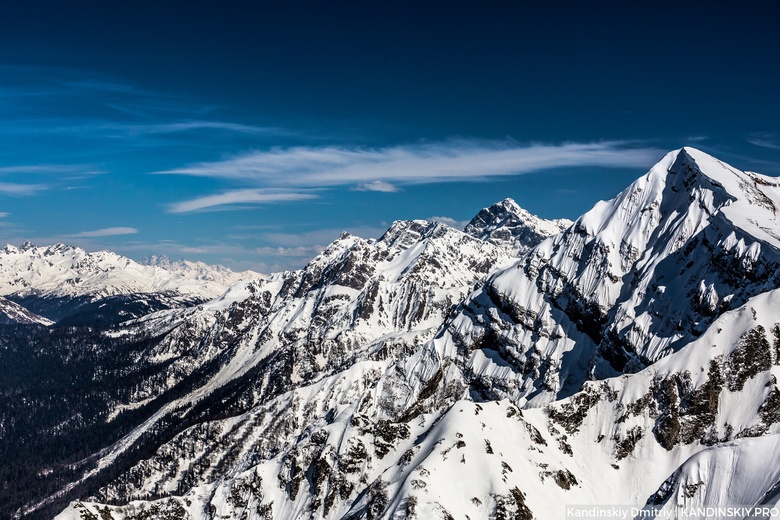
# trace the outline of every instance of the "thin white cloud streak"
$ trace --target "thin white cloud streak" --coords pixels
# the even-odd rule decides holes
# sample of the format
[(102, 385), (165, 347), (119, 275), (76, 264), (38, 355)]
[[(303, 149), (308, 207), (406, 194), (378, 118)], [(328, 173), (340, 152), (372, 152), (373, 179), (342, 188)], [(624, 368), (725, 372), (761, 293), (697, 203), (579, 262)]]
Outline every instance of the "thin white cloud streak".
[(74, 135), (84, 138), (123, 138), (172, 135), (190, 132), (229, 132), (250, 135), (265, 135), (284, 136), (295, 135), (291, 131), (276, 127), (268, 127), (247, 125), (222, 121), (212, 121), (202, 120), (144, 123), (121, 123), (92, 121), (78, 122), (51, 119), (47, 120), (17, 120), (15, 126), (0, 127), (0, 132), (17, 134), (21, 133), (38, 135), (45, 133), (58, 135), (63, 134)]
[(535, 145), (522, 146), (513, 142), (500, 142), (454, 140), (446, 142), (372, 149), (335, 147), (296, 147), (251, 153), (217, 162), (197, 163), (187, 167), (154, 173), (209, 177), (250, 181), (267, 186), (326, 187), (355, 184), (370, 185), (374, 182), (412, 184), (476, 180), (529, 173), (555, 168), (585, 166), (614, 167), (646, 167), (663, 154), (661, 150), (650, 148), (630, 148), (625, 142), (571, 143), (559, 145)]
[(104, 173), (95, 169), (92, 165), (71, 165), (49, 164), (39, 164), (37, 165), (22, 165), (6, 166), (0, 167), (0, 174), (13, 174), (17, 173), (40, 174), (76, 174), (92, 175)]
[(155, 99), (150, 97), (143, 99), (136, 99), (130, 102), (102, 102), (105, 106), (115, 111), (125, 115), (146, 120), (158, 120), (161, 114), (177, 115), (179, 117), (201, 117), (216, 110), (218, 107), (206, 105), (201, 102), (194, 101), (190, 104), (180, 101), (179, 96), (175, 99)]
[(29, 120), (21, 121), (22, 125), (2, 129), (8, 133), (13, 131), (30, 133), (75, 134), (85, 137), (93, 136), (104, 137), (130, 137), (164, 135), (200, 131), (229, 132), (253, 135), (294, 135), (290, 131), (277, 127), (255, 126), (222, 121), (196, 120), (164, 121), (148, 123), (125, 123), (94, 121), (73, 122), (54, 119), (47, 120)]
[(771, 149), (776, 150), (780, 150), (780, 145), (777, 141), (773, 140), (771, 136), (762, 136), (760, 137), (756, 137), (748, 138), (747, 141), (752, 144), (759, 147)]
[(234, 190), (171, 204), (168, 208), (168, 213), (184, 213), (202, 210), (222, 206), (297, 201), (309, 200), (317, 198), (315, 194), (282, 192), (275, 190), (251, 189), (243, 189), (241, 190)]
[(47, 189), (47, 186), (38, 184), (18, 184), (14, 183), (0, 182), (0, 193), (10, 195), (14, 195), (27, 196), (34, 195), (41, 191)]
[(96, 230), (80, 232), (79, 233), (63, 235), (66, 238), (84, 238), (101, 237), (136, 234), (140, 232), (138, 229), (130, 227), (111, 227), (109, 228), (104, 228)]
[(125, 94), (138, 95), (150, 95), (150, 93), (140, 90), (132, 85), (115, 81), (111, 81), (94, 79), (81, 79), (79, 80), (60, 80), (59, 83), (67, 88), (77, 90), (82, 90), (90, 92), (101, 92)]
[(367, 183), (361, 183), (354, 187), (352, 191), (366, 191), (385, 192), (392, 193), (400, 191), (395, 185), (379, 180)]
[(47, 96), (55, 96), (92, 95), (96, 92), (110, 94), (140, 96), (153, 96), (153, 93), (141, 90), (129, 84), (107, 77), (97, 78), (93, 72), (60, 66), (36, 66), (0, 64), (0, 75), (4, 76), (6, 83), (0, 90), (0, 96), (17, 97), (26, 97), (30, 95)]
[(283, 129), (272, 127), (262, 127), (233, 123), (218, 121), (199, 121), (189, 121), (171, 122), (152, 124), (113, 124), (100, 126), (100, 128), (112, 129), (124, 131), (130, 134), (164, 134), (193, 131), (202, 130), (208, 130), (227, 131), (240, 133), (259, 134), (284, 133)]
[[(205, 105), (201, 99), (143, 89), (119, 78), (97, 74), (91, 71), (55, 66), (20, 66), (0, 64), (0, 98), (34, 97), (45, 97), (59, 105), (67, 105), (76, 101), (86, 99), (91, 103), (96, 103), (141, 121), (75, 121), (70, 118), (48, 120), (37, 118), (26, 122), (28, 128), (20, 128), (20, 123), (26, 123), (16, 116), (13, 126), (3, 130), (10, 132), (43, 133), (91, 134), (102, 131), (111, 131), (122, 136), (156, 135), (198, 131), (217, 131), (250, 134), (296, 135), (289, 131), (281, 128), (250, 125), (218, 120), (209, 120), (207, 115), (218, 107)], [(26, 102), (17, 108), (29, 114), (31, 106)], [(39, 114), (37, 104), (32, 112)], [(100, 95), (100, 99), (95, 99), (96, 93)]]

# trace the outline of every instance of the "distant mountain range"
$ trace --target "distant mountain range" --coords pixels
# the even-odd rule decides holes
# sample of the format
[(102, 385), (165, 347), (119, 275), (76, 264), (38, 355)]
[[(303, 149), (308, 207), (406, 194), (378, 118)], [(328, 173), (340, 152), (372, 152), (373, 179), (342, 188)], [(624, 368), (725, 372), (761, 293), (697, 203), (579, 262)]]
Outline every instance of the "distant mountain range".
[(221, 294), (229, 287), (239, 281), (262, 276), (251, 271), (236, 273), (221, 266), (210, 266), (200, 262), (172, 261), (166, 257), (150, 257), (140, 263), (108, 251), (90, 253), (80, 248), (61, 244), (39, 247), (27, 242), (19, 247), (7, 245), (0, 251), (0, 295), (28, 309), (28, 314), (16, 313), (0, 299), (0, 320), (43, 323), (64, 320), (112, 322), (129, 317), (137, 317), (152, 311), (191, 305), (207, 301)]
[[(175, 518), (208, 519), (377, 518), (564, 519), (567, 506), (629, 504), (653, 514), (706, 505), (776, 506), (780, 500), (780, 228), (780, 180), (734, 168), (694, 148), (674, 150), (611, 201), (602, 201), (574, 222), (540, 220), (508, 199), (480, 211), (462, 232), (435, 221), (397, 221), (376, 241), (344, 234), (300, 270), (263, 276), (153, 258), (144, 266), (110, 253), (88, 253), (66, 246), (6, 248), (0, 255), (0, 292), (8, 297), (6, 334), (0, 335), (0, 364), (11, 368), (0, 381), (0, 459), (0, 516), (65, 520)], [(77, 310), (59, 318), (40, 301), (56, 302), (59, 310), (84, 297)], [(101, 301), (115, 311), (101, 313)]]

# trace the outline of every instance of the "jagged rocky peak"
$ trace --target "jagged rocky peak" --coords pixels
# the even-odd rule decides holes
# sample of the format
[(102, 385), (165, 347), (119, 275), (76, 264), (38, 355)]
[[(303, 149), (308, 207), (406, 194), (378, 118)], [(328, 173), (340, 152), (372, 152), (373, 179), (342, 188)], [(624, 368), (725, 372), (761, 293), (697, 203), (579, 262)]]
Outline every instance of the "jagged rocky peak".
[(389, 247), (395, 247), (403, 249), (407, 248), (425, 238), (429, 238), (435, 236), (441, 236), (447, 233), (447, 226), (438, 222), (432, 222), (424, 220), (399, 220), (394, 222), (382, 236), (379, 241), (385, 244)]
[(160, 266), (162, 267), (169, 266), (175, 263), (166, 255), (152, 255), (143, 258), (138, 262), (143, 265), (156, 266)]
[[(8, 243), (0, 253), (8, 255), (23, 255), (28, 257), (49, 256), (56, 254), (87, 255), (86, 251), (80, 248), (62, 243), (58, 243), (46, 246), (37, 246), (28, 240), (23, 242), (18, 248)], [(115, 254), (103, 251), (104, 254)]]
[(475, 281), (475, 276), (482, 278), (494, 269), (511, 262), (511, 256), (504, 248), (477, 238), (439, 222), (420, 220), (396, 221), (377, 242), (378, 248), (387, 250), (385, 261), (387, 272), (391, 279), (413, 278), (426, 285), (435, 285), (441, 287), (452, 287), (468, 285)]
[(536, 245), (546, 238), (561, 232), (570, 226), (572, 222), (566, 219), (547, 220), (536, 216), (521, 207), (512, 198), (508, 198), (482, 210), (463, 228), (466, 233), (486, 241), (506, 247), (516, 255), (520, 255)]
[(294, 292), (298, 297), (315, 288), (337, 285), (361, 290), (369, 283), (394, 283), (407, 281), (423, 287), (464, 288), (483, 278), (495, 268), (510, 264), (513, 258), (503, 248), (485, 242), (439, 222), (431, 222), (423, 220), (400, 220), (394, 222), (378, 240), (361, 238), (344, 233), (328, 246), (299, 272), (300, 282), (293, 282), (295, 275), (286, 282), (288, 287), (296, 286)]
[(205, 281), (223, 282), (229, 284), (233, 281), (235, 281), (257, 278), (263, 276), (256, 272), (249, 270), (241, 272), (235, 272), (228, 268), (222, 265), (210, 265), (200, 261), (192, 261), (181, 259), (175, 261), (164, 255), (152, 255), (140, 260), (139, 264), (147, 266), (158, 267), (170, 272), (174, 272), (186, 277), (193, 278)]

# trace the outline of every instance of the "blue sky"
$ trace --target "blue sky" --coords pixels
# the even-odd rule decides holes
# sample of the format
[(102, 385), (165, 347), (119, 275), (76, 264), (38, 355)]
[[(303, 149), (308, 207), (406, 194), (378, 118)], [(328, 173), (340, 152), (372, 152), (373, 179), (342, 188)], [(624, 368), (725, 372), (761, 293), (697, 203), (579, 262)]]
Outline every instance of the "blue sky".
[(685, 145), (696, 146), (740, 167), (780, 176), (780, 86), (778, 8), (767, 3), (735, 6), (647, 3), (558, 3), (552, 8), (521, 3), (431, 3), (281, 2), (28, 2), (0, 6), (0, 239), (5, 242), (72, 243), (91, 250), (110, 249), (135, 258), (157, 253), (267, 272), (299, 267), (343, 230), (375, 238), (395, 219), (421, 218), (463, 223), (487, 205), (509, 196), (540, 216), (575, 218), (599, 200), (613, 196), (669, 150)]

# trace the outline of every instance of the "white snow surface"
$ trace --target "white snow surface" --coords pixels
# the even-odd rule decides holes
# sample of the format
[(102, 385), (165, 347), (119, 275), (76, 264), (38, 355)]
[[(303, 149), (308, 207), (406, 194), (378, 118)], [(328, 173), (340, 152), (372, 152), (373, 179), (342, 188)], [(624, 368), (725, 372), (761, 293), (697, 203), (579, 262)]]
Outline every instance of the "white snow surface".
[(153, 257), (143, 264), (109, 251), (88, 252), (80, 248), (61, 244), (39, 247), (27, 242), (20, 247), (9, 245), (0, 250), (0, 294), (34, 295), (61, 297), (91, 296), (95, 299), (115, 295), (137, 293), (170, 292), (210, 299), (223, 293), (227, 288), (240, 281), (260, 277), (258, 273), (248, 271), (237, 273), (221, 266), (209, 266), (201, 262), (171, 261), (165, 258)]

